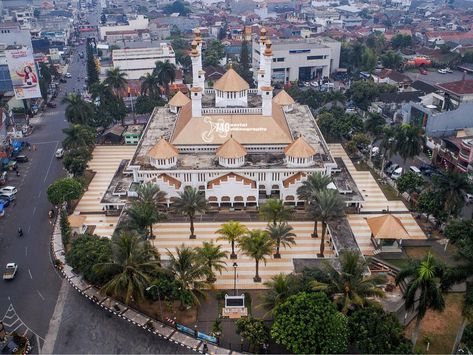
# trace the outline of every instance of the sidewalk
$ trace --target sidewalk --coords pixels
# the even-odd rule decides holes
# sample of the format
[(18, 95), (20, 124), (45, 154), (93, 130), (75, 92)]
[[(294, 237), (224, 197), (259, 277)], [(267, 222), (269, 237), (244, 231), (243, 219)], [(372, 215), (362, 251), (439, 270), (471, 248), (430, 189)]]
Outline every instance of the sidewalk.
[[(180, 332), (173, 327), (162, 323), (143, 314), (110, 297), (102, 295), (98, 289), (84, 281), (82, 277), (74, 273), (71, 267), (65, 263), (65, 255), (60, 233), (59, 222), (56, 222), (51, 241), (52, 255), (55, 260), (60, 260), (63, 264), (61, 272), (74, 289), (87, 298), (102, 308), (117, 316), (126, 320), (135, 325), (149, 332), (187, 348), (192, 351), (203, 353), (204, 342), (201, 340)], [(235, 352), (208, 343), (209, 354), (232, 354)]]

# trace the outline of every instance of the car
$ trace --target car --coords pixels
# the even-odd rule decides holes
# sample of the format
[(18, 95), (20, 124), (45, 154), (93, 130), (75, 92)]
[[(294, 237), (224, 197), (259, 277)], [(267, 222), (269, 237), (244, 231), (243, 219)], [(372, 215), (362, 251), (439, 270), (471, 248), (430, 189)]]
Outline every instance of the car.
[(447, 74), (447, 73), (446, 69), (438, 69), (438, 73), (443, 74)]
[(421, 173), (420, 169), (415, 166), (410, 166), (409, 169), (409, 171), (414, 173), (417, 174), (421, 174)]
[(72, 78), (72, 75), (71, 74), (67, 72), (65, 75), (66, 78)]
[(386, 168), (386, 173), (389, 175), (391, 175), (395, 170), (399, 168), (399, 165), (395, 163), (393, 163), (387, 170)]
[(391, 179), (395, 180), (399, 179), (399, 178), (403, 173), (403, 168), (401, 167), (397, 168), (391, 175)]
[(388, 161), (385, 163), (384, 170), (384, 171), (388, 171), (386, 170), (393, 164), (392, 161)]
[(444, 69), (447, 71), (445, 72), (449, 73), (453, 73), (453, 70), (450, 68), (448, 67)]
[(16, 156), (14, 160), (17, 162), (21, 163), (28, 162), (29, 160), (27, 156), (25, 155), (19, 155), (17, 156)]
[(0, 194), (4, 195), (15, 194), (17, 193), (17, 191), (16, 187), (12, 186), (7, 186), (0, 189)]
[(63, 158), (64, 154), (64, 149), (62, 148), (58, 148), (60, 149), (57, 149), (55, 153), (55, 157), (59, 159)]
[(7, 197), (3, 197), (1, 198), (0, 199), (0, 205), (4, 206), (2, 207), (4, 208), (8, 207), (10, 203), (10, 199), (6, 198)]
[(420, 69), (420, 74), (424, 75), (428, 75), (428, 74), (427, 70), (423, 69)]
[(57, 107), (56, 103), (52, 102), (48, 102), (46, 106), (50, 108), (55, 108)]
[(466, 193), (465, 196), (465, 202), (470, 203), (472, 203), (473, 201), (473, 194)]

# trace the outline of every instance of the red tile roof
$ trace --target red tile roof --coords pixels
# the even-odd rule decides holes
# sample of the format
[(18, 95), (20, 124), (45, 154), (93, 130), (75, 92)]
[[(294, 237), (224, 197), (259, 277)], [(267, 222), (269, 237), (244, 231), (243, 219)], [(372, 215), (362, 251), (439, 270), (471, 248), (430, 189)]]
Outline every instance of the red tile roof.
[(473, 80), (459, 80), (461, 81), (447, 82), (449, 83), (437, 84), (439, 88), (457, 95), (462, 95), (473, 94)]

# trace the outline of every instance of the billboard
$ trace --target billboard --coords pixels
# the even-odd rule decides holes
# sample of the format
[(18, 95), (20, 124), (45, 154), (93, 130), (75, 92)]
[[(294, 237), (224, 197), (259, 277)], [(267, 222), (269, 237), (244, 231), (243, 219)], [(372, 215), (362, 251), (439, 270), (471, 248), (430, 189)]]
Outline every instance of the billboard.
[(16, 99), (24, 99), (37, 98), (41, 97), (41, 93), (39, 85), (39, 79), (34, 60), (32, 48), (24, 47), (19, 49), (7, 50), (5, 52), (13, 88)]

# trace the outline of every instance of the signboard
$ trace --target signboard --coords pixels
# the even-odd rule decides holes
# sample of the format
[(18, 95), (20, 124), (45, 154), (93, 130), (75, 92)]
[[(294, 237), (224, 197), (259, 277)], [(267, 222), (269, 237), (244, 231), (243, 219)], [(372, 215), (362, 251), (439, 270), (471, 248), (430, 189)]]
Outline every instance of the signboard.
[(20, 49), (6, 50), (5, 53), (14, 91), (16, 99), (24, 99), (37, 98), (41, 97), (41, 93), (39, 85), (39, 79), (35, 64), (33, 57), (33, 52), (31, 48), (24, 47)]
[(198, 339), (203, 339), (201, 340), (207, 341), (212, 343), (217, 344), (217, 338), (213, 336), (205, 334), (205, 333), (198, 332)]
[(231, 296), (225, 295), (225, 307), (228, 308), (233, 307), (244, 308), (245, 306), (245, 297), (244, 295), (238, 296)]
[(195, 331), (192, 329), (178, 323), (176, 323), (176, 326), (177, 330), (181, 331), (181, 332), (189, 334), (193, 336), (195, 336)]

